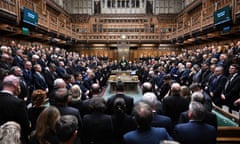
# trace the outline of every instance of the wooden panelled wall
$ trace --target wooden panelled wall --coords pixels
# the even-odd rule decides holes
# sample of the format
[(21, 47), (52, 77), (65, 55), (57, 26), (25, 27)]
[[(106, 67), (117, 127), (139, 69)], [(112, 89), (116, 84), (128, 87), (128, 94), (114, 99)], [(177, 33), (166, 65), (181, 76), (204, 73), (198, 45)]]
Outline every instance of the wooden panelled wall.
[[(140, 56), (148, 56), (155, 57), (167, 55), (171, 55), (173, 53), (179, 53), (182, 51), (177, 49), (173, 51), (169, 49), (165, 49), (149, 48), (148, 49), (140, 48), (138, 49), (130, 49), (130, 52), (128, 60), (132, 61), (137, 60), (135, 61), (139, 60)], [(118, 58), (118, 53), (117, 49), (103, 48), (93, 48), (89, 49), (75, 49), (73, 50), (80, 53), (80, 55), (98, 56), (108, 56), (109, 60), (117, 60)]]

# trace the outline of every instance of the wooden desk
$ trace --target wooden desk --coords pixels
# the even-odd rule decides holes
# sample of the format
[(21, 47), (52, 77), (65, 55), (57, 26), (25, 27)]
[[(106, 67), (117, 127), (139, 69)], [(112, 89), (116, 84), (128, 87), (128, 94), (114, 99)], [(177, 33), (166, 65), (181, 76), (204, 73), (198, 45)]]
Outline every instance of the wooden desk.
[(139, 83), (138, 76), (134, 75), (135, 76), (125, 75), (111, 75), (108, 81), (110, 85), (110, 91), (115, 91), (116, 89), (116, 84), (118, 81), (122, 81), (124, 84), (125, 91), (130, 91), (138, 93), (138, 85)]

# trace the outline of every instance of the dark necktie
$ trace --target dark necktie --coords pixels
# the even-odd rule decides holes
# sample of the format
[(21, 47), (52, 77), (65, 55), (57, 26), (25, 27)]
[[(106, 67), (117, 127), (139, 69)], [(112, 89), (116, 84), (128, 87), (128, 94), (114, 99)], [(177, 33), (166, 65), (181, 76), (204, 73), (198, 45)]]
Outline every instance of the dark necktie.
[(227, 81), (225, 85), (225, 91), (227, 91), (230, 85), (233, 78), (233, 76), (230, 76)]
[(214, 87), (217, 83), (218, 79), (217, 75), (213, 80), (212, 84), (213, 84)]

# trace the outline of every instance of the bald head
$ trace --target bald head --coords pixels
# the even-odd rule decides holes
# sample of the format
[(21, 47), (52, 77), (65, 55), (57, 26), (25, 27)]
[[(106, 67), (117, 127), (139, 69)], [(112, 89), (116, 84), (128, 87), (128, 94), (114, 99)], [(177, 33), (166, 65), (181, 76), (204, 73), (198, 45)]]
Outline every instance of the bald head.
[(15, 95), (18, 96), (20, 93), (20, 89), (19, 78), (13, 75), (10, 75), (6, 76), (3, 80), (3, 84), (2, 82), (3, 88), (3, 90), (7, 90), (11, 92)]
[(152, 84), (149, 82), (144, 82), (142, 86), (142, 92), (143, 94), (147, 92), (152, 92)]
[(3, 87), (5, 85), (12, 84), (19, 83), (19, 78), (13, 75), (10, 75), (6, 76), (3, 80)]

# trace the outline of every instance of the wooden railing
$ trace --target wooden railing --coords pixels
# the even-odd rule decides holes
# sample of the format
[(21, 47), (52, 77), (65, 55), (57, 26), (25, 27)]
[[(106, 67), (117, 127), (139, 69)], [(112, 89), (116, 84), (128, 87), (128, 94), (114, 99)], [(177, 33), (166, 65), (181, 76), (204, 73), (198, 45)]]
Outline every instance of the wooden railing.
[(59, 22), (58, 21), (58, 17), (55, 15), (51, 13), (49, 13), (49, 29), (56, 32), (58, 31), (58, 26)]
[(20, 3), (20, 8), (25, 7), (31, 10), (34, 10), (34, 5), (33, 1), (27, 0), (21, 0)]
[[(46, 5), (40, 3), (42, 2), (35, 3), (31, 0), (0, 0), (0, 10), (4, 11), (10, 14), (16, 15), (21, 20), (21, 8), (25, 7), (34, 11), (38, 13), (38, 25), (43, 28), (50, 32), (54, 32), (57, 34), (62, 34), (65, 36), (75, 38), (80, 40), (93, 41), (106, 41), (104, 40), (113, 41), (117, 41), (121, 39), (121, 33), (117, 33), (114, 35), (108, 32), (104, 32), (98, 33), (100, 32), (92, 33), (91, 30), (91, 26), (84, 27), (87, 31), (83, 33), (79, 32), (73, 32), (72, 28), (73, 28), (72, 24), (69, 17), (65, 17), (61, 18), (62, 15), (59, 15), (50, 11), (46, 9)], [(176, 23), (175, 30), (165, 32), (161, 32), (161, 21), (154, 23), (154, 24), (159, 26), (155, 31), (151, 33), (139, 32), (131, 32), (127, 33), (128, 37), (127, 37), (129, 41), (153, 41), (170, 40), (175, 39), (179, 37), (183, 37), (186, 34), (191, 34), (196, 31), (201, 31), (205, 28), (212, 27), (214, 19), (213, 14), (216, 10), (228, 5), (232, 6), (233, 20), (234, 21), (236, 17), (240, 15), (240, 0), (220, 0), (215, 3), (213, 1), (212, 4), (206, 6), (201, 8), (201, 11), (191, 14), (187, 14), (181, 13)], [(143, 18), (147, 15), (138, 15), (134, 16), (130, 15), (129, 16), (123, 15), (119, 15), (120, 17), (129, 18)], [(102, 15), (102, 18), (115, 18), (115, 15)], [(135, 23), (134, 24), (139, 26), (137, 27), (142, 27), (143, 23)], [(120, 27), (121, 23), (120, 24), (114, 23), (115, 27)], [(169, 26), (164, 26), (169, 29), (174, 24), (169, 24)], [(110, 24), (103, 24), (103, 28)], [(94, 24), (94, 21), (88, 23), (92, 23), (90, 25)], [(101, 18), (101, 15), (95, 17)], [(151, 16), (152, 19), (155, 16)], [(146, 25), (148, 22), (146, 20)]]
[(240, 143), (240, 127), (232, 127), (228, 126), (226, 127), (218, 127), (217, 142), (220, 143), (232, 144), (233, 143)]
[[(126, 33), (126, 37), (127, 41), (136, 42), (146, 41), (151, 42), (159, 42), (163, 40), (170, 40), (170, 33)], [(80, 34), (79, 35), (79, 39), (83, 40), (87, 40), (89, 42), (99, 41), (112, 42), (117, 42), (122, 40), (122, 33), (116, 33), (112, 34), (108, 33), (102, 33), (100, 36), (99, 33), (82, 33)]]
[(49, 25), (48, 21), (49, 17), (49, 15), (48, 11), (46, 11), (44, 12), (42, 8), (43, 7), (38, 6), (36, 7), (36, 11), (38, 14), (38, 24), (42, 27), (46, 28), (47, 29)]
[(234, 14), (233, 17), (234, 23), (236, 18), (237, 16), (239, 19), (240, 13), (240, 1), (238, 0), (234, 0), (233, 7)]

